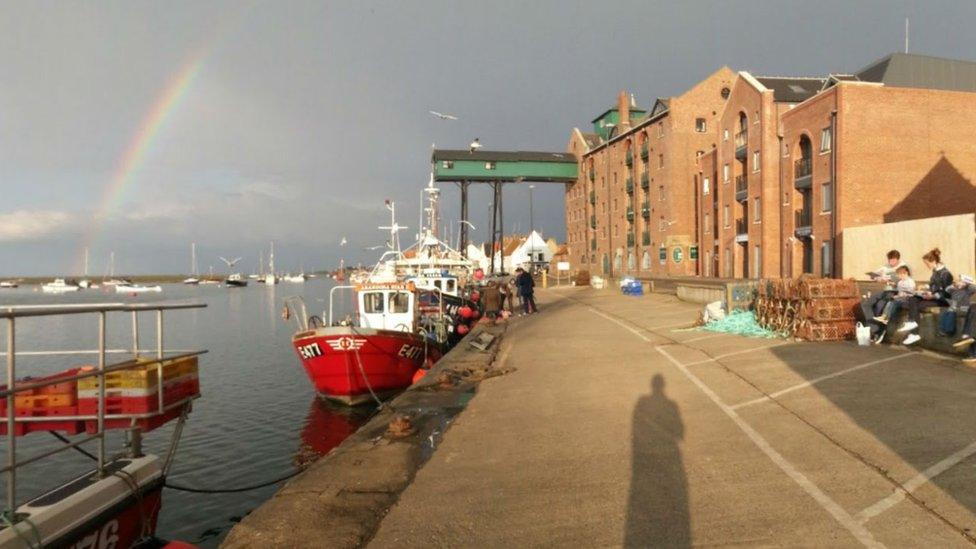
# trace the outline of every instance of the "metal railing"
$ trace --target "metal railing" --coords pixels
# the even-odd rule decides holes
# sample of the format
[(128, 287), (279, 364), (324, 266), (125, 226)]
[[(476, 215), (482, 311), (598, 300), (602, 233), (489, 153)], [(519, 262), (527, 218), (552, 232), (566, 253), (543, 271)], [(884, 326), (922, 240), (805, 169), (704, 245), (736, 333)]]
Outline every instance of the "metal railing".
[(802, 158), (795, 161), (794, 167), (795, 179), (798, 179), (812, 175), (812, 160), (809, 158)]
[[(2, 354), (6, 359), (6, 387), (0, 390), (0, 398), (6, 398), (7, 464), (0, 469), (0, 473), (5, 473), (7, 508), (11, 513), (17, 509), (17, 469), (29, 464), (92, 441), (97, 441), (97, 473), (99, 478), (104, 477), (107, 458), (105, 444), (105, 419), (125, 419), (136, 420), (152, 417), (187, 404), (199, 395), (188, 396), (168, 404), (164, 402), (163, 362), (183, 359), (202, 355), (207, 351), (173, 351), (167, 356), (164, 346), (163, 312), (169, 310), (193, 309), (207, 307), (201, 303), (147, 303), (141, 304), (107, 303), (102, 304), (54, 305), (25, 305), (0, 307), (0, 319), (5, 319), (7, 327), (6, 349)], [(98, 341), (96, 350), (58, 351), (17, 351), (16, 332), (17, 320), (21, 318), (68, 315), (98, 314)], [(85, 414), (50, 416), (17, 416), (16, 394), (58, 384), (92, 378), (99, 377), (97, 410), (95, 414)], [(157, 410), (143, 413), (106, 414), (105, 375), (115, 372), (135, 368), (144, 368), (152, 365), (156, 366), (157, 384)], [(95, 433), (83, 438), (22, 459), (17, 456), (17, 423), (55, 421), (96, 421)], [(29, 356), (63, 356), (72, 354), (98, 354), (98, 362), (95, 370), (38, 381), (17, 382), (17, 358)], [(132, 350), (106, 349), (107, 313), (120, 313), (131, 312)], [(151, 360), (140, 360), (138, 312), (156, 312), (156, 341), (155, 358)], [(107, 364), (107, 354), (131, 353), (134, 358), (113, 364)]]
[(748, 138), (748, 130), (743, 130), (736, 133), (734, 137), (734, 144), (736, 149), (744, 148), (746, 146)]
[(805, 208), (795, 211), (795, 215), (794, 219), (795, 223), (794, 227), (808, 227), (812, 226), (812, 209)]
[(748, 192), (748, 178), (744, 175), (736, 175), (735, 178), (735, 193)]
[(746, 219), (737, 219), (735, 223), (736, 235), (743, 235), (748, 233), (748, 224)]

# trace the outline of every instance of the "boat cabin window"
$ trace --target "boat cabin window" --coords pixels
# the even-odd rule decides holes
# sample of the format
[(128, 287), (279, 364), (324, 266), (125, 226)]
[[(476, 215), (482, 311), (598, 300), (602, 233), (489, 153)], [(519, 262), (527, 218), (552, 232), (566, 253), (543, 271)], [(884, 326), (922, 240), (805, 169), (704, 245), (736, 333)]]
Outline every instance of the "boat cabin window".
[(383, 292), (369, 292), (363, 294), (363, 312), (367, 314), (384, 313), (384, 305), (385, 297)]
[(438, 279), (433, 281), (434, 286), (438, 289), (440, 290), (444, 289), (442, 287), (442, 280)]
[(456, 289), (456, 281), (452, 279), (448, 280), (446, 280), (446, 292), (450, 293), (454, 293)]
[(409, 313), (409, 292), (394, 292), (390, 294), (389, 301), (389, 311), (392, 313)]

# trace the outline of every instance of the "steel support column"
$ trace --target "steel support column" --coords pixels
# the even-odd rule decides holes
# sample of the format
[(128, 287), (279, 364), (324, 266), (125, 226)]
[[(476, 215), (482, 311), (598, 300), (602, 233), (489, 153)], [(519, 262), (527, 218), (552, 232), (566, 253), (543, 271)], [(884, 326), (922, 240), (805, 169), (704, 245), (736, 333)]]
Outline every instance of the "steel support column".
[(459, 183), (460, 191), (460, 216), (459, 241), (458, 247), (462, 257), (467, 258), (468, 234), (468, 190), (469, 182), (463, 181)]
[[(503, 185), (501, 181), (492, 181), (493, 192), (492, 213), (491, 228), (492, 232), (491, 247), (489, 252), (491, 257), (490, 266), (491, 274), (496, 274), (500, 272), (504, 272), (504, 239), (502, 191)], [(499, 263), (496, 269), (495, 252), (496, 244), (498, 248)]]

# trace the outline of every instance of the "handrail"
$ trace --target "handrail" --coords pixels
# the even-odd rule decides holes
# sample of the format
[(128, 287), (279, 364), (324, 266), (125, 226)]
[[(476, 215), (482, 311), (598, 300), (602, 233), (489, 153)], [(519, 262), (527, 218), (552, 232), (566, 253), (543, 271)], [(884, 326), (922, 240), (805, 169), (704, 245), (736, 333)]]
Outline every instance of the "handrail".
[(340, 289), (354, 289), (358, 286), (352, 285), (344, 285), (342, 286), (335, 286), (330, 290), (329, 301), (329, 306), (328, 325), (331, 326), (333, 325), (333, 312), (334, 294), (335, 290)]
[(77, 314), (104, 312), (134, 312), (205, 308), (206, 304), (193, 302), (179, 303), (123, 303), (82, 304), (54, 305), (27, 305), (5, 306), (0, 307), (0, 318), (12, 318)]

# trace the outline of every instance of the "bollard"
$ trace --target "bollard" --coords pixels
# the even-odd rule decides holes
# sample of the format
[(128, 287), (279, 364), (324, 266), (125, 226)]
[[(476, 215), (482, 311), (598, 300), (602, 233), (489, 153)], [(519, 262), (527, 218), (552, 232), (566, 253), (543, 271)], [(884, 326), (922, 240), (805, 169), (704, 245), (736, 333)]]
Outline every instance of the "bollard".
[(542, 271), (542, 288), (545, 289), (547, 288), (547, 271), (543, 270)]

